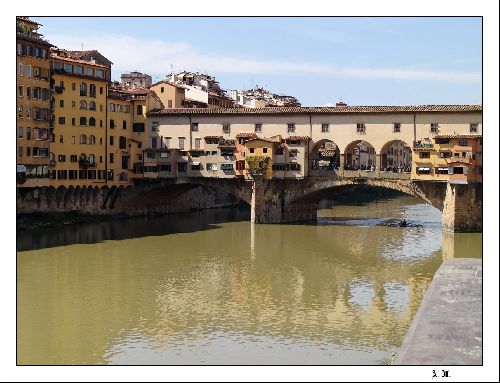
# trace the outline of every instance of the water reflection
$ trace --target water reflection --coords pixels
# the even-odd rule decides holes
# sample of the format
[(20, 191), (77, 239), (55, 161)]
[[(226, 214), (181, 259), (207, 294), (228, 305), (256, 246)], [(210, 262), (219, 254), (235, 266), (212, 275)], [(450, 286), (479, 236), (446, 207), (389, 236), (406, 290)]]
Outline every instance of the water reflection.
[[(442, 262), (440, 226), (425, 225), (421, 228), (398, 228), (381, 226), (303, 225), (254, 225), (234, 217), (221, 215), (216, 230), (194, 230), (200, 225), (205, 227), (213, 217), (202, 214), (176, 216), (189, 230), (161, 235), (135, 236), (122, 228), (125, 239), (18, 252), (18, 364), (288, 364), (382, 364), (397, 350), (435, 271)], [(358, 208), (337, 206), (321, 211), (320, 215), (334, 217), (398, 218), (404, 214), (411, 220), (426, 222), (440, 221), (439, 215), (430, 220), (429, 207), (414, 199), (405, 198), (364, 205), (362, 213)], [(156, 227), (174, 220), (171, 215), (166, 221), (156, 218), (136, 221), (139, 229), (149, 228), (157, 234), (166, 229)], [(476, 233), (467, 239), (471, 250), (481, 245)]]

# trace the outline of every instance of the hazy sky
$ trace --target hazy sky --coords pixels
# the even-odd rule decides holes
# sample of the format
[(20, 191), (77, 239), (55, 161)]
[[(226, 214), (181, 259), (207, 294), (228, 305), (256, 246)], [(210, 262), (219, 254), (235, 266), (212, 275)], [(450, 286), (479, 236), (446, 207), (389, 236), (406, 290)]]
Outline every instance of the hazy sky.
[(204, 72), (215, 76), (224, 89), (246, 89), (259, 84), (276, 93), (294, 95), (305, 106), (320, 106), (332, 104), (341, 99), (351, 105), (452, 104), (482, 103), (482, 43), (481, 18), (335, 18), (277, 17), (262, 18), (180, 17), (170, 18), (120, 17), (84, 18), (34, 17), (42, 26), (40, 30), (50, 42), (62, 48), (73, 49), (96, 49), (113, 62), (113, 79), (118, 79), (123, 71), (137, 70), (150, 74), (156, 82), (173, 70), (177, 72), (184, 69)]

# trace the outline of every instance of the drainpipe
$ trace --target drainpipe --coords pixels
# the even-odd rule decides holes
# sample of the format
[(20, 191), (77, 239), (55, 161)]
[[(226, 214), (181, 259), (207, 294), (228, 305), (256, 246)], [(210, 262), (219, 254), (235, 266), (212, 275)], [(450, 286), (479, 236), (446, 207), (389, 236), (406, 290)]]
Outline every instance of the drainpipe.
[[(310, 136), (309, 134), (310, 140), (307, 141), (307, 146), (306, 159), (307, 172), (308, 174), (309, 167), (310, 165), (309, 160), (310, 142), (312, 139), (312, 117), (311, 113), (309, 113), (310, 131)], [(306, 169), (304, 169), (304, 174), (306, 170)], [(303, 175), (306, 176), (306, 174)]]
[(416, 111), (414, 111), (413, 116), (413, 126), (414, 134), (414, 138), (413, 142), (416, 142)]
[[(192, 149), (192, 117), (190, 113), (189, 116), (189, 150)], [(187, 168), (187, 172), (188, 176), (190, 175), (189, 160), (189, 155), (188, 157)]]

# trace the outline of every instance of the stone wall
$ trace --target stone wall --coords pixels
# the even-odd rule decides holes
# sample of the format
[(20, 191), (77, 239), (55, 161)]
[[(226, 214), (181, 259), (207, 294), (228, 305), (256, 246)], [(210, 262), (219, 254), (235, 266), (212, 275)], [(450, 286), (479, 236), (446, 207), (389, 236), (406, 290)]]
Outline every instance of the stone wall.
[(446, 194), (444, 199), (442, 221), (444, 230), (455, 232), (467, 232), (482, 231), (482, 183), (474, 184), (447, 184)]

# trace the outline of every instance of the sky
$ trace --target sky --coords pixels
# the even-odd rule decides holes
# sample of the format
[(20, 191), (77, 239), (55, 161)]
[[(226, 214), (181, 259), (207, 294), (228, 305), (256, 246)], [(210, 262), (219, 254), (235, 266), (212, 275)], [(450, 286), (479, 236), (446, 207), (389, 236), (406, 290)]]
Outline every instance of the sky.
[(40, 30), (50, 42), (62, 48), (75, 50), (86, 49), (96, 49), (113, 62), (112, 78), (118, 80), (122, 72), (137, 70), (152, 76), (153, 82), (163, 79), (169, 73), (183, 70), (198, 71), (214, 75), (224, 89), (249, 89), (258, 84), (275, 93), (296, 96), (304, 107), (332, 105), (341, 100), (351, 105), (469, 104), (482, 104), (482, 20), (478, 17), (429, 18), (335, 17), (151, 17), (33, 17), (43, 25)]

